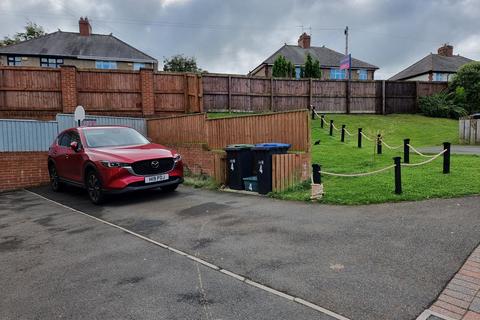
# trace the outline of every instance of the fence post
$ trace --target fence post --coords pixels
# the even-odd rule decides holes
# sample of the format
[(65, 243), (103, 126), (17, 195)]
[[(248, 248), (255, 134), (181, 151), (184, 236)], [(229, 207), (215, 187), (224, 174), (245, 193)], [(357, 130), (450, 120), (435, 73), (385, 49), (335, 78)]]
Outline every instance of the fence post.
[[(141, 90), (142, 112), (143, 116), (150, 116), (155, 114), (155, 105), (154, 82), (154, 73), (152, 69), (141, 68), (140, 71)], [(187, 113), (188, 111), (188, 80), (185, 73), (184, 78), (184, 88), (183, 86), (184, 94), (184, 112)]]
[(401, 178), (401, 157), (394, 157), (393, 160), (394, 160), (395, 168), (395, 194), (400, 194), (402, 193)]
[(272, 77), (270, 79), (270, 111), (274, 112), (274, 83), (273, 74)]
[(345, 129), (346, 125), (342, 125), (341, 134), (341, 142), (345, 142)]
[(357, 144), (358, 148), (362, 148), (362, 128), (358, 128), (358, 139)]
[(409, 145), (410, 143), (410, 139), (406, 138), (408, 139), (404, 139), (404, 163), (409, 163), (409, 153), (410, 149)]
[(330, 124), (329, 133), (330, 136), (333, 136), (333, 120), (330, 120)]
[(386, 95), (386, 84), (385, 80), (382, 80), (382, 114), (385, 115), (386, 113), (386, 98), (385, 93)]
[(446, 150), (443, 155), (443, 173), (446, 174), (450, 173), (450, 152), (451, 144), (448, 142), (444, 142), (443, 144), (444, 150)]
[[(77, 105), (77, 82), (76, 78), (77, 70), (75, 66), (62, 65), (60, 69), (61, 92), (62, 102), (62, 113), (73, 113)], [(3, 98), (6, 99), (6, 93)], [(6, 105), (3, 106), (6, 107)]]
[(320, 172), (321, 170), (321, 166), (318, 164), (312, 164), (312, 169), (313, 183), (316, 184), (321, 184), (321, 176)]
[(231, 112), (232, 98), (231, 92), (232, 90), (232, 78), (230, 74), (228, 77), (228, 106), (228, 111)]
[(325, 115), (322, 114), (321, 117), (321, 128), (324, 128)]
[(382, 154), (382, 147), (381, 136), (379, 133), (377, 136), (377, 154)]
[(315, 107), (311, 105), (310, 104), (311, 112), (311, 119), (314, 120), (315, 118)]

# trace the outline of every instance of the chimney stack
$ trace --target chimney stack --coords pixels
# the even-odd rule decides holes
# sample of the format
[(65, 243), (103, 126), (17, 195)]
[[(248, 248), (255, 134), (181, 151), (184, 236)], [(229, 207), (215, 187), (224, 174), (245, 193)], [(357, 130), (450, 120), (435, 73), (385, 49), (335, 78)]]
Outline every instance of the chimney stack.
[(445, 44), (443, 46), (438, 49), (438, 55), (449, 57), (452, 57), (453, 55), (453, 46)]
[(81, 36), (89, 36), (92, 34), (92, 30), (91, 26), (87, 17), (83, 18), (84, 17), (80, 17), (79, 24), (79, 32)]
[(301, 34), (298, 40), (298, 46), (305, 49), (310, 48), (311, 36), (306, 34), (305, 32)]

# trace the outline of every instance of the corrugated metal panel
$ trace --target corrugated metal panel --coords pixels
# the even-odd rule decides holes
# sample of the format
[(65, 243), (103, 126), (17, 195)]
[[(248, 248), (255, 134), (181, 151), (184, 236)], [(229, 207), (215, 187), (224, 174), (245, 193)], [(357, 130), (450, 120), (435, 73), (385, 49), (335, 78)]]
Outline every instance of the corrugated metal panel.
[[(95, 119), (97, 125), (121, 125), (131, 127), (135, 129), (141, 133), (146, 136), (147, 134), (146, 124), (146, 120), (142, 118), (124, 117), (116, 117), (100, 116), (86, 115), (86, 119)], [(75, 123), (73, 114), (57, 114), (56, 119), (58, 123), (58, 128), (60, 132), (64, 130), (70, 128), (78, 126)]]
[(47, 151), (52, 142), (57, 135), (58, 131), (57, 121), (16, 120), (6, 119), (0, 119), (0, 152), (31, 151)]

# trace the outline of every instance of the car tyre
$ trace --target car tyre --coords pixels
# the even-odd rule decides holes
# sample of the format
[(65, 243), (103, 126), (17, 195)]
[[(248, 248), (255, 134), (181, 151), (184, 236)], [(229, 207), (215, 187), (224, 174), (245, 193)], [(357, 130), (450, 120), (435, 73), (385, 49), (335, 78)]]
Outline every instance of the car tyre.
[(166, 187), (161, 187), (161, 189), (162, 191), (167, 193), (174, 192), (177, 188), (179, 184), (171, 184), (173, 185), (164, 186)]
[(49, 165), (49, 172), (51, 189), (55, 192), (60, 192), (62, 189), (62, 184), (60, 181), (56, 167), (53, 163)]
[(97, 172), (96, 172), (92, 170), (87, 173), (86, 180), (86, 186), (89, 197), (92, 203), (96, 204), (96, 205), (100, 204), (104, 202), (105, 198), (104, 192), (102, 190), (102, 184)]

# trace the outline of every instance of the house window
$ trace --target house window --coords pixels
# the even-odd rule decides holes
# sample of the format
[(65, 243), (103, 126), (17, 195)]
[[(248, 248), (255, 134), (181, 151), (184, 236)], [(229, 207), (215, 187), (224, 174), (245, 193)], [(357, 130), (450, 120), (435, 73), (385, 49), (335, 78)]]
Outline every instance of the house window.
[(300, 79), (301, 77), (301, 68), (300, 66), (296, 66), (295, 69), (295, 77), (296, 79)]
[(21, 62), (22, 60), (20, 56), (8, 56), (7, 61), (8, 66), (21, 66)]
[(331, 69), (330, 70), (330, 79), (345, 79), (345, 70), (341, 70), (337, 68), (333, 68)]
[(115, 61), (96, 61), (96, 68), (99, 69), (117, 69), (117, 62)]
[(361, 70), (358, 70), (359, 80), (367, 80), (368, 78), (368, 74), (367, 70), (363, 69), (359, 69)]
[(145, 68), (145, 64), (143, 63), (134, 63), (133, 66), (133, 70), (140, 70), (141, 68)]
[(41, 58), (40, 61), (40, 66), (43, 67), (59, 68), (64, 63), (63, 58)]
[(447, 81), (447, 74), (443, 73), (434, 73), (434, 81)]

